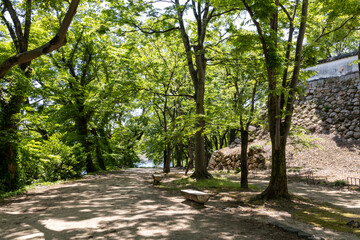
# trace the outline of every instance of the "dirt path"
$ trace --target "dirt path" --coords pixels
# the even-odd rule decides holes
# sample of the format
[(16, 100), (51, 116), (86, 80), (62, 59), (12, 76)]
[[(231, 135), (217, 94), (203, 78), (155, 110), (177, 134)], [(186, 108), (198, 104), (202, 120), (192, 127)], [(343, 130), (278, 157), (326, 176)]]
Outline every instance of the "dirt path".
[(202, 208), (184, 201), (180, 194), (159, 189), (152, 186), (150, 176), (154, 169), (130, 169), (130, 170), (108, 173), (100, 175), (86, 176), (83, 180), (56, 185), (46, 188), (34, 190), (23, 196), (6, 200), (0, 207), (0, 224), (1, 228), (0, 239), (176, 239), (274, 239), (278, 240), (299, 239), (295, 234), (287, 233), (247, 216), (214, 209)]
[[(326, 202), (356, 214), (360, 214), (360, 192), (356, 191), (349, 191), (346, 189), (332, 189), (328, 187), (316, 185), (309, 185), (303, 182), (294, 181), (288, 183), (288, 188), (290, 193), (305, 197), (322, 202)], [(249, 176), (249, 182), (256, 185), (260, 186), (265, 189), (268, 184), (269, 180), (265, 176), (265, 174), (260, 172), (255, 175)]]
[[(356, 191), (349, 191), (345, 189), (340, 189), (338, 190), (327, 187), (316, 185), (309, 185), (305, 183), (296, 181), (292, 181), (288, 183), (288, 188), (290, 193), (299, 196), (336, 206), (354, 214), (360, 214), (360, 193)], [(314, 235), (324, 237), (325, 239), (338, 240), (359, 240), (360, 238), (352, 234), (335, 232), (296, 221), (286, 212), (272, 211), (265, 214), (268, 217), (275, 219), (280, 222), (285, 222), (289, 225), (297, 228)], [(253, 174), (249, 176), (249, 183), (254, 184), (261, 189), (265, 189), (268, 185), (269, 180), (266, 173), (262, 172), (258, 172), (257, 174)], [(262, 210), (255, 210), (259, 215), (264, 214)], [(358, 221), (360, 219), (354, 219)]]

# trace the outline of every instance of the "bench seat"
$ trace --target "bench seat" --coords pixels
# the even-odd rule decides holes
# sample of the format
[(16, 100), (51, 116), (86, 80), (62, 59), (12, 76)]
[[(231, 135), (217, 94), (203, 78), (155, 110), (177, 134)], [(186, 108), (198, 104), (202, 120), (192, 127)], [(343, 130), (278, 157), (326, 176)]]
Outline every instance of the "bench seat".
[(195, 201), (196, 202), (202, 204), (206, 203), (208, 201), (210, 197), (210, 195), (204, 192), (199, 191), (190, 189), (184, 189), (186, 190), (181, 190), (181, 192), (182, 196), (189, 200)]

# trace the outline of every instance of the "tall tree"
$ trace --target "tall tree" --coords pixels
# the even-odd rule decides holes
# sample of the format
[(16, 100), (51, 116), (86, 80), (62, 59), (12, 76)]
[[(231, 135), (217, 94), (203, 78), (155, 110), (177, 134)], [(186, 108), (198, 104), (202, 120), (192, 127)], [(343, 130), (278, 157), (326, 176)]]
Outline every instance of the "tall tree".
[[(25, 97), (26, 96), (27, 82), (26, 78), (30, 77), (31, 71), (30, 65), (32, 60), (40, 56), (48, 53), (62, 46), (66, 43), (66, 34), (69, 28), (71, 22), (75, 14), (80, 0), (73, 0), (70, 4), (67, 12), (64, 17), (58, 32), (49, 42), (33, 50), (28, 50), (29, 44), (33, 13), (33, 4), (31, 0), (27, 0), (18, 6), (23, 6), (22, 11), (16, 11), (14, 2), (7, 0), (3, 0), (1, 5), (2, 9), (1, 18), (7, 28), (9, 34), (14, 44), (17, 54), (6, 59), (0, 65), (0, 78), (4, 84), (1, 90), (2, 94), (1, 102), (0, 137), (1, 144), (0, 151), (0, 169), (1, 181), (5, 185), (5, 189), (13, 189), (17, 187), (17, 164), (16, 160), (17, 152), (17, 141), (16, 136), (18, 128), (16, 117), (19, 113)], [(21, 70), (24, 74), (23, 76), (14, 74), (11, 78), (6, 78), (5, 75), (10, 69), (18, 64)], [(18, 12), (25, 12), (24, 17)]]
[[(306, 28), (308, 7), (309, 1), (307, 0), (291, 2), (284, 6), (279, 0), (271, 1), (256, 1), (242, 0), (246, 10), (250, 16), (252, 21), (256, 28), (262, 47), (266, 65), (269, 95), (268, 96), (268, 110), (269, 128), (272, 145), (272, 168), (270, 181), (269, 185), (260, 196), (265, 199), (282, 197), (289, 198), (287, 183), (286, 168), (286, 144), (290, 129), (297, 84), (298, 84), (302, 55), (303, 42)], [(280, 32), (281, 22), (279, 18), (279, 12), (280, 10), (285, 14), (289, 28), (288, 40), (284, 58), (285, 64), (281, 63), (281, 54), (284, 53), (281, 49), (282, 38)], [(296, 43), (295, 51), (292, 52), (293, 33), (295, 28), (295, 16), (298, 16), (298, 8), (301, 4), (301, 13), (298, 20), (300, 23)], [(290, 63), (294, 64), (291, 78), (289, 78), (288, 70)], [(283, 72), (282, 81), (279, 78)], [(294, 59), (290, 58), (293, 53)], [(292, 9), (292, 14), (288, 11)]]
[[(163, 34), (156, 37), (152, 35), (145, 37), (144, 41), (146, 45), (139, 49), (139, 53), (140, 57), (138, 65), (140, 74), (139, 79), (142, 80), (143, 96), (145, 99), (148, 111), (152, 116), (153, 114), (157, 117), (158, 123), (149, 123), (155, 128), (160, 125), (163, 130), (161, 142), (163, 146), (164, 173), (170, 171), (171, 156), (174, 156), (173, 151), (182, 132), (175, 129), (179, 126), (178, 117), (180, 110), (181, 103), (188, 98), (192, 98), (192, 95), (186, 93), (188, 89), (184, 89), (185, 83), (188, 84), (186, 71), (183, 59), (183, 51), (181, 51), (181, 43), (178, 37), (178, 32), (174, 32), (170, 34)], [(146, 137), (152, 137), (152, 144), (159, 145), (154, 143), (156, 139), (154, 136), (149, 136), (145, 133)], [(154, 119), (151, 115), (149, 119)]]
[[(189, 71), (193, 84), (195, 92), (194, 96), (196, 104), (197, 121), (195, 126), (197, 130), (195, 134), (195, 171), (191, 177), (198, 179), (213, 178), (207, 170), (207, 163), (205, 155), (205, 142), (204, 138), (205, 120), (204, 98), (205, 92), (206, 68), (207, 64), (205, 44), (208, 26), (211, 21), (217, 14), (215, 14), (215, 10), (211, 5), (210, 1), (187, 1), (183, 6), (179, 0), (175, 0), (175, 5), (177, 14), (177, 18), (186, 55), (186, 58)], [(192, 9), (193, 16), (195, 19), (195, 36), (190, 36), (195, 38), (193, 44), (189, 36), (190, 26), (186, 26), (184, 19), (184, 15), (188, 8)]]

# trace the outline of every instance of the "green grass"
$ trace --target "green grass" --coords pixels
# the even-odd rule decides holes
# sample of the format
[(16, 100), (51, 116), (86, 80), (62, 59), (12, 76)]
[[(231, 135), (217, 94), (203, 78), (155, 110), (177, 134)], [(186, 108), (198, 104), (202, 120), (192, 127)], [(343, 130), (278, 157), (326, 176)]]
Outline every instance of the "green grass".
[(1, 192), (0, 195), (0, 201), (6, 198), (12, 197), (24, 194), (24, 192), (25, 194), (27, 190), (25, 187), (23, 188), (16, 190), (8, 192)]
[(203, 188), (218, 188), (231, 190), (238, 189), (240, 188), (240, 184), (236, 182), (233, 182), (223, 178), (217, 178), (200, 180), (198, 181), (191, 178), (182, 178), (178, 180), (175, 180), (174, 183), (180, 187), (184, 187)]
[(346, 223), (352, 220), (360, 222), (360, 214), (355, 214), (343, 209), (325, 202), (321, 202), (310, 199), (297, 196), (292, 196), (290, 200), (283, 199), (279, 200), (272, 200), (265, 203), (261, 201), (251, 202), (252, 207), (264, 206), (267, 208), (274, 209), (278, 211), (285, 211), (289, 213), (296, 220), (310, 224), (315, 226), (324, 228), (338, 232), (346, 232), (354, 234), (360, 237), (360, 229), (351, 227), (346, 225)]
[(305, 200), (295, 204), (292, 214), (295, 218), (308, 223), (312, 224), (316, 226), (320, 226), (325, 228), (340, 232), (347, 232), (355, 234), (360, 237), (360, 229), (350, 227), (345, 224), (351, 220), (360, 221), (360, 215), (358, 214), (351, 213), (345, 210), (331, 205), (326, 203), (320, 203), (309, 200)]
[[(201, 189), (206, 189), (213, 190), (215, 189), (225, 191), (230, 191), (235, 190), (239, 191), (241, 190), (240, 186), (240, 182), (231, 181), (231, 180), (224, 178), (216, 177), (212, 179), (208, 179), (200, 180), (198, 181), (189, 177), (185, 178), (183, 178), (177, 179), (169, 183), (162, 184), (161, 188), (176, 189), (190, 188)], [(252, 190), (256, 191), (259, 189), (257, 185), (251, 185), (248, 187)]]
[(60, 180), (52, 182), (46, 181), (48, 182), (43, 182), (37, 181), (29, 185), (27, 185), (19, 189), (13, 191), (7, 192), (1, 192), (0, 195), (0, 200), (2, 200), (6, 198), (22, 195), (26, 193), (29, 190), (35, 189), (38, 186), (49, 186), (65, 182), (65, 180)]

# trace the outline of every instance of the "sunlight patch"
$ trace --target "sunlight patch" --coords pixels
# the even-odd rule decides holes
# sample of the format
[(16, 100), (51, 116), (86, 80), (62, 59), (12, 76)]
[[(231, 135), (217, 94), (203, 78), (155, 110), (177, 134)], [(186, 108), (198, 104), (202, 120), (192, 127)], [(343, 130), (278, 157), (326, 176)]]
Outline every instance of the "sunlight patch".
[(85, 220), (77, 221), (69, 221), (57, 219), (53, 219), (43, 220), (39, 222), (42, 224), (47, 228), (54, 231), (62, 231), (72, 229), (84, 229), (95, 228), (99, 228), (100, 224), (103, 224), (104, 222), (117, 220), (120, 217), (116, 216), (111, 216), (113, 217), (98, 217)]

